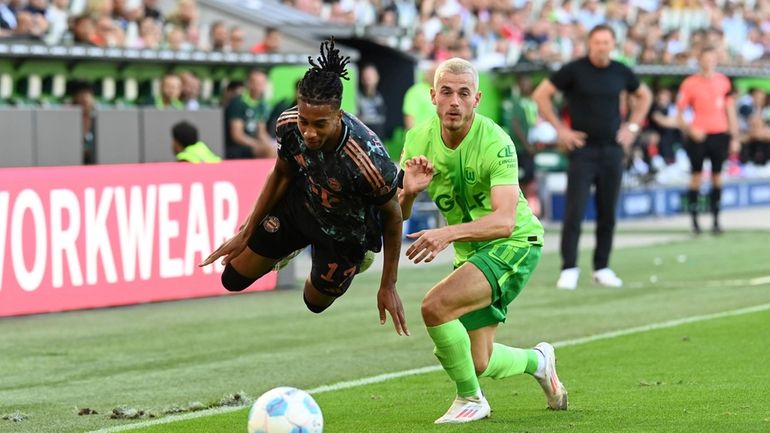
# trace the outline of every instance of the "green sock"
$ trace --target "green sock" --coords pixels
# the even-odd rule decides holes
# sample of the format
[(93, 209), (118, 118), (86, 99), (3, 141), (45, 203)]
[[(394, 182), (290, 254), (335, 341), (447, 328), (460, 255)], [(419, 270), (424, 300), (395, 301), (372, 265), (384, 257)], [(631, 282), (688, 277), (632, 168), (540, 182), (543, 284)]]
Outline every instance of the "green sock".
[(465, 329), (458, 319), (433, 327), (427, 327), (428, 333), (435, 345), (434, 352), (444, 369), (452, 380), (456, 383), (458, 396), (469, 397), (477, 395), (480, 388), (473, 363), (470, 345), (470, 339)]
[[(494, 379), (500, 379), (525, 373), (533, 374), (536, 369), (538, 364), (536, 353), (531, 349), (523, 349), (515, 348), (496, 343), (494, 343), (492, 352), (487, 368), (480, 377), (490, 377)], [(531, 360), (534, 359), (534, 364)]]

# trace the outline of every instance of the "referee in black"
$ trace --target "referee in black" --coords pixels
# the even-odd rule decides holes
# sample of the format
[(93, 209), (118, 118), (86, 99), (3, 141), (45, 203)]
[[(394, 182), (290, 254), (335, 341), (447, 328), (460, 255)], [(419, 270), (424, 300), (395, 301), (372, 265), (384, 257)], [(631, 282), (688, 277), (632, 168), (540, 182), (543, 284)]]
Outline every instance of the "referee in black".
[[(592, 184), (595, 186), (595, 201), (597, 213), (596, 246), (593, 257), (594, 281), (604, 286), (621, 287), (623, 282), (609, 267), (609, 259), (612, 246), (616, 210), (623, 170), (624, 153), (629, 151), (640, 129), (640, 124), (648, 113), (652, 100), (651, 92), (627, 66), (612, 60), (610, 56), (615, 47), (615, 35), (611, 27), (603, 24), (593, 28), (588, 34), (588, 55), (568, 63), (539, 85), (533, 95), (541, 114), (557, 129), (559, 144), (567, 150), (569, 159), (565, 217), (563, 222), (561, 244), (562, 270), (556, 287), (573, 291), (577, 286), (580, 271), (577, 265), (577, 253), (582, 221)], [(567, 102), (571, 125), (564, 124), (557, 115), (551, 100), (558, 91), (562, 92)], [(626, 91), (631, 112), (626, 122), (621, 117), (621, 97)]]

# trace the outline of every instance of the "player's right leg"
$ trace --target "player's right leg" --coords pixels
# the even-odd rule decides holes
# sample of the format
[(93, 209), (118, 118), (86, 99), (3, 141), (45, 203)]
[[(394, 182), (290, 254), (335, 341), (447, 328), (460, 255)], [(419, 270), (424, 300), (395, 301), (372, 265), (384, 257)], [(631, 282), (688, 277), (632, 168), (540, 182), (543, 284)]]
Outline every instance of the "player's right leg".
[(432, 288), (425, 297), (422, 304), (422, 315), (429, 335), (433, 341), (435, 354), (444, 369), (456, 385), (457, 397), (445, 414), (434, 422), (439, 423), (465, 423), (489, 417), (491, 410), (488, 403), (481, 392), (473, 361), (470, 338), (459, 317), (469, 312), (481, 309), (489, 305), (491, 296), (491, 288), (483, 273), (470, 263), (466, 263)]
[(297, 250), (305, 247), (309, 243), (295, 217), (296, 213), (290, 206), (295, 205), (292, 200), (284, 200), (278, 204), (262, 222), (255, 227), (254, 231), (248, 241), (248, 247), (227, 265), (222, 275), (222, 284), (229, 291), (241, 291), (245, 289), (262, 276), (271, 271), (279, 260)]

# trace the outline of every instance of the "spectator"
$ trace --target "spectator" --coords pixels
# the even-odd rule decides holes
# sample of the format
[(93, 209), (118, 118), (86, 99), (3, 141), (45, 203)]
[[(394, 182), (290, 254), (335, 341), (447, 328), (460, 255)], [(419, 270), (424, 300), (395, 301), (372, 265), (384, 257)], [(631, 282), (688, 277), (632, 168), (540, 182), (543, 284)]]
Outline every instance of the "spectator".
[(750, 97), (747, 103), (741, 105), (739, 112), (742, 120), (746, 141), (746, 159), (751, 162), (759, 166), (765, 165), (770, 158), (770, 128), (767, 123), (770, 119), (770, 109), (767, 105), (767, 95), (766, 91), (760, 88), (754, 88), (750, 90)]
[(237, 26), (233, 26), (230, 30), (229, 37), (229, 47), (230, 51), (237, 53), (244, 52), (246, 51), (245, 38), (245, 33), (242, 28)]
[(371, 64), (362, 66), (360, 78), (360, 91), (357, 101), (357, 112), (359, 119), (379, 137), (385, 137), (386, 114), (386, 108), (384, 99), (378, 88), (380, 78), (379, 73), (375, 65)]
[(430, 91), (433, 85), (433, 81), (435, 70), (435, 66), (431, 63), (430, 66), (423, 66), (421, 80), (410, 87), (404, 95), (402, 110), (404, 117), (404, 126), (407, 131), (421, 122), (432, 117), (435, 112), (435, 108), (430, 96)]
[(162, 31), (158, 22), (153, 17), (145, 17), (140, 20), (139, 25), (138, 37), (132, 44), (133, 48), (144, 49), (157, 49), (161, 47), (162, 41)]
[(0, 0), (0, 36), (8, 35), (16, 28), (17, 24), (16, 16), (14, 10), (5, 2), (8, 0)]
[(176, 157), (177, 161), (197, 164), (200, 163), (213, 163), (220, 162), (221, 158), (212, 151), (204, 142), (199, 140), (198, 129), (192, 124), (186, 121), (182, 121), (174, 125), (172, 129), (172, 150)]
[(191, 50), (195, 47), (184, 38), (186, 38), (183, 28), (173, 25), (169, 27), (166, 36), (166, 40), (164, 44), (165, 48), (176, 51), (187, 51)]
[(662, 87), (656, 90), (653, 104), (652, 104), (648, 118), (648, 125), (646, 129), (649, 146), (656, 148), (656, 153), (662, 157), (666, 164), (673, 164), (675, 159), (674, 148), (674, 144), (681, 139), (676, 114), (676, 108), (673, 102), (672, 90)]
[(265, 98), (268, 82), (266, 72), (256, 69), (249, 72), (245, 90), (237, 97), (233, 97), (225, 111), (226, 159), (265, 158), (274, 157), (277, 153), (267, 130), (266, 125), (270, 111)]
[(298, 101), (300, 80), (295, 81), (295, 92), (293, 93), (291, 98), (285, 98), (277, 102), (275, 106), (272, 109), (267, 124), (267, 131), (271, 137), (275, 138), (278, 119), (283, 112), (296, 105)]
[(52, 4), (46, 11), (45, 17), (49, 24), (48, 31), (45, 37), (45, 42), (50, 45), (55, 45), (60, 44), (63, 36), (68, 31), (69, 15), (69, 10), (70, 0), (53, 0)]
[(517, 91), (513, 91), (511, 98), (503, 102), (503, 127), (509, 134), (516, 148), (518, 167), (519, 185), (533, 213), (537, 216), (542, 213), (537, 190), (537, 183), (535, 178), (534, 147), (530, 139), (531, 132), (538, 120), (538, 106), (532, 99), (533, 86), (530, 78), (524, 74), (517, 78)]
[(80, 107), (83, 136), (82, 141), (83, 146), (82, 151), (82, 160), (83, 164), (95, 164), (96, 143), (95, 128), (95, 101), (92, 88), (89, 82), (79, 81), (73, 81), (69, 84), (71, 101), (72, 105)]
[(281, 51), (282, 41), (282, 34), (280, 30), (272, 27), (265, 28), (265, 34), (264, 39), (251, 47), (250, 52), (257, 54), (260, 53), (273, 53)]
[(199, 42), (199, 12), (196, 0), (178, 0), (176, 10), (169, 15), (166, 21), (167, 25), (175, 26), (180, 28), (184, 35), (184, 41), (190, 44), (194, 47), (198, 46)]
[(143, 0), (142, 11), (142, 16), (151, 18), (160, 23), (164, 22), (164, 17), (162, 11), (158, 7), (158, 0)]
[(160, 94), (154, 98), (151, 105), (159, 109), (184, 109), (184, 105), (180, 99), (182, 87), (182, 82), (179, 76), (172, 73), (166, 73), (161, 79)]
[[(562, 270), (556, 286), (561, 289), (573, 290), (577, 288), (580, 270), (577, 266), (578, 243), (583, 219), (591, 188), (595, 184), (597, 217), (596, 246), (593, 259), (594, 279), (599, 284), (612, 287), (622, 287), (623, 281), (608, 267), (614, 232), (616, 208), (622, 178), (624, 150), (629, 150), (640, 128), (640, 124), (649, 111), (652, 95), (628, 67), (611, 59), (610, 54), (615, 47), (614, 31), (609, 26), (600, 25), (590, 30), (588, 38), (588, 56), (570, 62), (540, 84), (533, 95), (542, 116), (557, 128), (559, 139), (569, 153), (569, 161), (565, 211), (561, 242)], [(556, 114), (551, 101), (557, 91), (563, 92), (569, 106), (570, 126), (565, 125)], [(633, 110), (626, 123), (621, 117), (620, 95), (627, 91), (633, 100)]]
[(209, 51), (222, 52), (228, 50), (228, 32), (224, 22), (220, 21), (216, 21), (211, 24), (209, 35)]
[(243, 90), (244, 86), (243, 82), (239, 80), (235, 80), (228, 83), (224, 91), (221, 96), (220, 103), (220, 107), (227, 108), (231, 100), (236, 97), (240, 96)]
[(200, 80), (196, 75), (188, 71), (186, 71), (179, 74), (181, 81), (181, 94), (180, 98), (186, 110), (194, 111), (200, 109), (200, 103), (198, 99), (200, 95)]
[(93, 21), (88, 15), (82, 15), (75, 18), (73, 24), (73, 41), (75, 44), (92, 45), (96, 45), (96, 32)]

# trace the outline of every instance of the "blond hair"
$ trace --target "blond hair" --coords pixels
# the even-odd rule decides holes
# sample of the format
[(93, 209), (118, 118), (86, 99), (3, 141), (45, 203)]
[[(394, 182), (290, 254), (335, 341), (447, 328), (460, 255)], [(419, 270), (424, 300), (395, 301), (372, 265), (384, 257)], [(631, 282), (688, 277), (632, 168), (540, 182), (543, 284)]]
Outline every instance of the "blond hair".
[(444, 61), (439, 64), (435, 72), (433, 85), (436, 89), (439, 80), (444, 73), (448, 73), (457, 75), (466, 74), (472, 74), (476, 92), (479, 88), (479, 77), (478, 72), (474, 66), (468, 61), (459, 57), (455, 57)]

